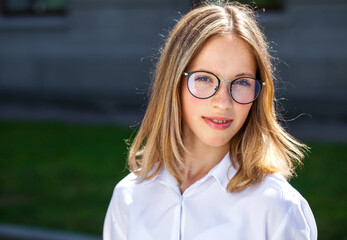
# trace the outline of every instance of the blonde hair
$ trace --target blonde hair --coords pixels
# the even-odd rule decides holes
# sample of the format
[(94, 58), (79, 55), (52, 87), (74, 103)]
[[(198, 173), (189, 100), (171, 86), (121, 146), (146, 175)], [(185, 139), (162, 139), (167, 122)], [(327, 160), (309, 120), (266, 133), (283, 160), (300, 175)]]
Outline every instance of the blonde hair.
[(233, 159), (232, 163), (237, 170), (236, 174), (229, 182), (227, 188), (229, 192), (240, 191), (253, 184), (259, 183), (269, 173), (279, 172), (287, 178), (292, 177), (295, 162), (300, 164), (304, 154), (305, 145), (301, 143), (288, 134), (279, 124), (274, 106), (274, 96), (273, 69), (265, 37), (259, 28), (252, 10), (245, 6), (233, 3), (226, 4), (210, 4), (199, 7), (191, 11), (182, 18), (171, 31), (156, 67), (155, 79), (151, 89), (151, 94), (148, 107), (138, 132), (130, 148), (128, 159), (129, 170), (137, 174), (140, 180), (147, 180), (153, 178), (164, 165), (175, 179), (181, 184), (181, 176), (180, 169), (184, 168), (184, 156), (187, 152), (182, 139), (182, 120), (180, 83), (185, 69), (202, 47), (207, 40), (214, 36), (232, 33), (244, 40), (249, 46), (255, 57), (257, 64), (257, 77), (266, 84), (257, 100), (253, 104), (248, 117), (243, 126), (230, 142), (230, 151)]

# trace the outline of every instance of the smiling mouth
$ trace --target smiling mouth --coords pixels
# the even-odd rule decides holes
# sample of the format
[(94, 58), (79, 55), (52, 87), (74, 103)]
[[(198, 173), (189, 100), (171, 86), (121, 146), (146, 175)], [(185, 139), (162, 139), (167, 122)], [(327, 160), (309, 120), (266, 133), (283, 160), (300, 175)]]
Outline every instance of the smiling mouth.
[(233, 119), (228, 118), (224, 117), (203, 117), (204, 121), (212, 128), (218, 130), (224, 130), (230, 127), (233, 120)]
[(229, 120), (219, 120), (210, 118), (212, 119), (210, 120), (216, 123), (225, 123)]

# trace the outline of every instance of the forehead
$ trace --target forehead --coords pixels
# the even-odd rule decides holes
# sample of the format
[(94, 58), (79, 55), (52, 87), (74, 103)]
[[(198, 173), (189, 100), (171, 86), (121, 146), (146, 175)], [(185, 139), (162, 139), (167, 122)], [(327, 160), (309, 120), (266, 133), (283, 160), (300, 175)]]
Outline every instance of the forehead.
[(192, 60), (188, 66), (187, 71), (191, 71), (204, 70), (209, 71), (215, 73), (224, 78), (228, 78), (233, 77), (241, 73), (246, 73), (255, 77), (257, 68), (255, 58), (247, 43), (239, 37), (233, 34), (227, 34), (213, 37), (206, 42), (201, 49)]

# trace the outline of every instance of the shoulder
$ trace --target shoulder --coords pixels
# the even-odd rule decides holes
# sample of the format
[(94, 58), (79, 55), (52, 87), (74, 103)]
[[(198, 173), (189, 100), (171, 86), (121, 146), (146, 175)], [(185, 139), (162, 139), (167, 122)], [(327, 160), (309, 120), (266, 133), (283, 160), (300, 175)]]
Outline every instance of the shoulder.
[(145, 197), (151, 192), (149, 189), (156, 188), (156, 184), (155, 177), (153, 179), (145, 180), (141, 181), (137, 175), (133, 173), (130, 173), (124, 178), (115, 186), (112, 198), (112, 201), (114, 201), (119, 205), (123, 205), (121, 206), (126, 207), (130, 205), (136, 200), (142, 199)]
[(130, 173), (125, 177), (117, 184), (116, 183), (115, 190), (116, 191), (120, 191), (133, 188), (136, 186), (137, 182), (138, 182), (137, 177), (134, 173)]
[(132, 201), (131, 195), (135, 186), (136, 186), (137, 179), (136, 174), (130, 173), (123, 179), (118, 183), (114, 189), (112, 197), (106, 214), (104, 222), (103, 239), (126, 239), (126, 234), (128, 222), (129, 210), (129, 206)]
[(277, 174), (270, 174), (264, 178), (264, 180), (259, 184), (248, 189), (251, 194), (250, 195), (258, 201), (259, 207), (264, 208), (264, 210), (270, 213), (272, 212), (279, 215), (288, 213), (289, 209), (295, 209), (306, 208), (310, 209), (307, 201), (295, 188), (291, 186), (281, 174), (275, 173)]
[(117, 184), (114, 189), (111, 199), (107, 212), (105, 220), (105, 226), (109, 223), (115, 224), (116, 223), (127, 222), (126, 221), (128, 215), (129, 207), (132, 202), (133, 196), (132, 198), (132, 194), (136, 185), (137, 181), (137, 177), (134, 173), (130, 173)]
[(274, 239), (316, 239), (317, 235), (316, 223), (313, 214), (307, 201), (299, 192), (288, 183), (282, 175), (277, 173), (268, 175), (261, 183), (249, 189), (252, 193), (254, 199), (256, 199), (257, 210), (263, 216), (268, 228), (267, 230), (269, 235), (273, 236)]
[(135, 188), (137, 187), (138, 181), (137, 176), (133, 173), (129, 173), (128, 175), (119, 182), (116, 185), (113, 192), (112, 200), (116, 200), (119, 203), (127, 197), (128, 197), (133, 193)]
[(261, 197), (267, 200), (272, 200), (281, 202), (285, 203), (285, 202), (293, 204), (297, 204), (301, 201), (306, 201), (298, 191), (288, 183), (286, 179), (280, 174), (278, 173), (274, 173), (276, 174), (271, 174), (267, 175), (264, 179), (259, 185), (255, 187), (255, 192)]

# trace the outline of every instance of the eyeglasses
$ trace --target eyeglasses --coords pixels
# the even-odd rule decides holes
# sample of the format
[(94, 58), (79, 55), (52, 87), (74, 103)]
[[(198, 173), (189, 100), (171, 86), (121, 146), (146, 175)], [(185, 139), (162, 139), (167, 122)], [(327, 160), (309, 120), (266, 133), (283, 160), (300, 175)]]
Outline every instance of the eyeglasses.
[(207, 99), (211, 97), (216, 94), (219, 88), (221, 81), (230, 83), (230, 88), (231, 98), (238, 103), (243, 104), (247, 104), (251, 103), (256, 100), (260, 93), (261, 89), (265, 84), (265, 82), (260, 82), (259, 80), (249, 77), (239, 77), (231, 81), (218, 78), (215, 74), (205, 71), (195, 71), (189, 73), (183, 72), (183, 75), (187, 76), (187, 86), (190, 93), (195, 97), (201, 99)]

